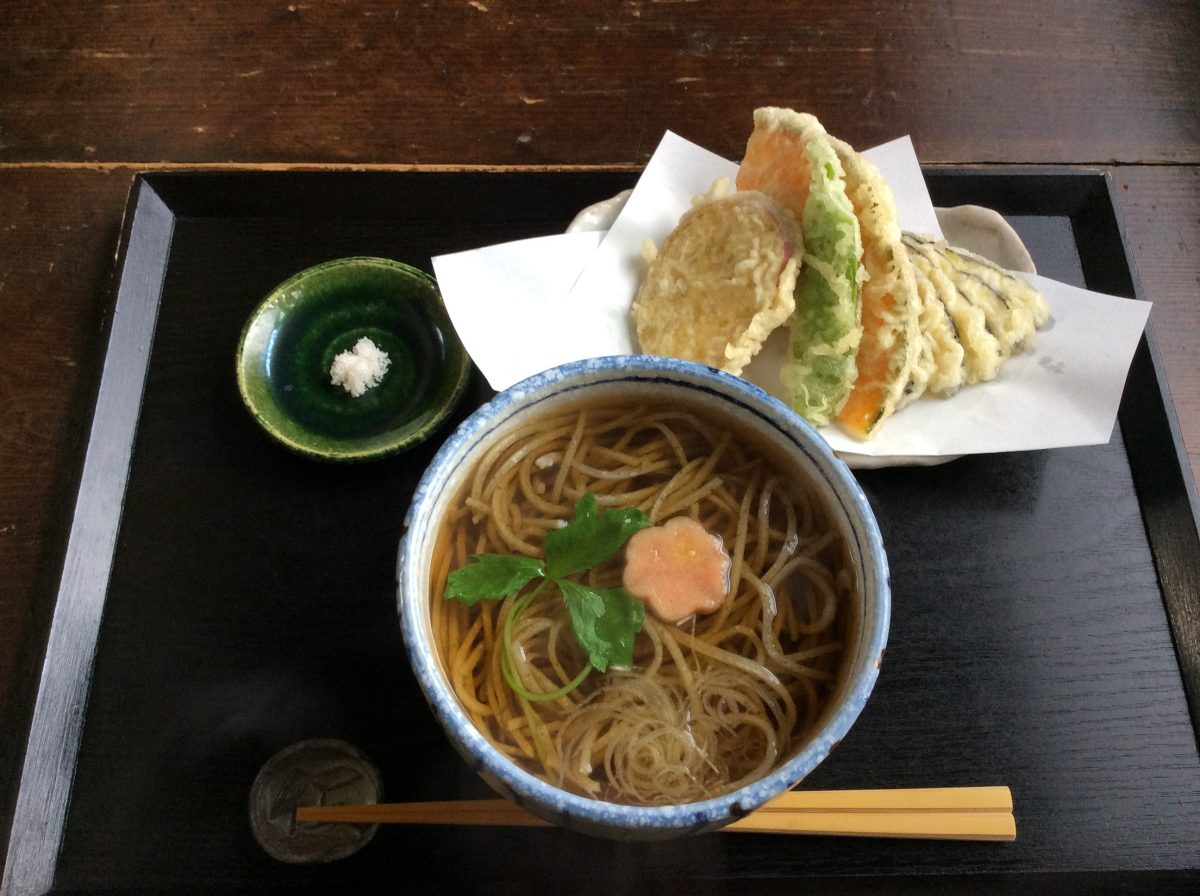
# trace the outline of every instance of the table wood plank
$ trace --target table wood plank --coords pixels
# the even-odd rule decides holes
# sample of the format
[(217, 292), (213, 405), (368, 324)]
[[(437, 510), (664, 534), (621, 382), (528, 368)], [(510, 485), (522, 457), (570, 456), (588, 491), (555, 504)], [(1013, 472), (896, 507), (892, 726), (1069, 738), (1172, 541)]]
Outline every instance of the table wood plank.
[(1194, 477), (1200, 482), (1200, 359), (1196, 348), (1200, 343), (1200, 167), (1120, 166), (1113, 171), (1129, 246), (1145, 297), (1154, 303), (1150, 320), (1162, 358)]
[(332, 161), (517, 164), (542, 163), (643, 163), (667, 127), (730, 157), (744, 146), (752, 105), (781, 104), (813, 110), (836, 136), (867, 146), (910, 132), (924, 162), (1200, 162), (1200, 58), (1189, 39), (1200, 33), (1200, 6), (1189, 0), (1107, 0), (1103, 2), (954, 0), (896, 5), (860, 0), (806, 4), (800, 12), (772, 0), (743, 0), (735, 4), (629, 2), (581, 7), (573, 0), (528, 4), (496, 0), (410, 4), (370, 0), (353, 4), (148, 1), (134, 4), (56, 3), (52, 13), (37, 4), (9, 3), (0, 8), (0, 161)]

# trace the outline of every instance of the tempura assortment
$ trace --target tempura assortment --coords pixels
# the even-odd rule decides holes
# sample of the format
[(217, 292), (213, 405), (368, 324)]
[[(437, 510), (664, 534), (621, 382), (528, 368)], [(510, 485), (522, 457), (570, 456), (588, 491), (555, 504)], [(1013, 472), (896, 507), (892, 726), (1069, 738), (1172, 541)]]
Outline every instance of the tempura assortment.
[(758, 108), (733, 192), (719, 185), (695, 204), (651, 259), (631, 311), (642, 351), (690, 359), (739, 375), (774, 328), (790, 322), (790, 350), (780, 377), (793, 408), (817, 427), (833, 422), (856, 439), (869, 440), (892, 414), (926, 393), (947, 398), (964, 385), (993, 380), (1006, 358), (1027, 348), (1050, 313), (1045, 301), (1028, 283), (983, 258), (929, 237), (902, 232), (892, 191), (874, 164), (826, 132), (815, 116), (778, 107)]

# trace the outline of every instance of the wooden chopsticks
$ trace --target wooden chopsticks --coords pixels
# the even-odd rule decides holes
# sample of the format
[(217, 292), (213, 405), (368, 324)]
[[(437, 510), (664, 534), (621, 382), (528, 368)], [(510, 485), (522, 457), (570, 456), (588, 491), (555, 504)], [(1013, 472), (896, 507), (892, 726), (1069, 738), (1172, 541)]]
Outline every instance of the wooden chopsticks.
[[(770, 801), (754, 812), (722, 829), (736, 832), (791, 833), (877, 837), (1005, 841), (1014, 841), (1016, 833), (1010, 788), (1004, 786), (836, 791), (790, 791)], [(506, 799), (437, 802), (297, 807), (297, 822), (324, 822), (530, 826), (550, 825)]]

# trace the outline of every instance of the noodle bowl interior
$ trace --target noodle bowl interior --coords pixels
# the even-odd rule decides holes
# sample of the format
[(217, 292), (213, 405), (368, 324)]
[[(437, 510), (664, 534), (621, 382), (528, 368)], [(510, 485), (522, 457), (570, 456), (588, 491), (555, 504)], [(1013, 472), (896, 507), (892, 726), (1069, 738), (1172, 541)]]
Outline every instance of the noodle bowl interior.
[[(464, 711), (499, 751), (521, 767), (556, 786), (583, 796), (636, 805), (680, 804), (716, 797), (763, 778), (801, 748), (822, 719), (839, 684), (857, 625), (856, 578), (844, 537), (814, 488), (782, 473), (766, 446), (750, 443), (713, 409), (678, 404), (637, 406), (625, 395), (535, 413), (488, 446), (442, 520), (431, 568), (431, 623), (440, 661)], [(600, 509), (640, 507), (656, 525), (686, 514), (720, 537), (731, 559), (728, 594), (718, 610), (671, 626), (646, 613), (642, 631), (635, 637), (632, 667), (592, 671), (579, 687), (556, 699), (532, 701), (517, 695), (501, 673), (503, 634), (514, 600), (485, 600), (471, 606), (442, 597), (448, 574), (483, 552), (543, 558), (544, 535), (573, 517), (576, 503), (587, 492), (595, 493)], [(551, 693), (573, 680), (589, 659), (574, 638), (561, 595), (545, 588), (510, 627), (512, 670), (530, 692)], [(622, 553), (578, 578), (593, 589), (621, 586)]]

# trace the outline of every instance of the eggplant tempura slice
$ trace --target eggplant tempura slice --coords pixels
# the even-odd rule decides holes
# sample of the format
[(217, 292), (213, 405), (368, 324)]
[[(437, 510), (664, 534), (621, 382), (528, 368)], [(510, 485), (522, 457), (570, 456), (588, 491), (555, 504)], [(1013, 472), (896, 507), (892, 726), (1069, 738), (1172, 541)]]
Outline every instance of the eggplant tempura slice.
[(953, 320), (949, 314), (942, 299), (933, 283), (914, 260), (913, 272), (921, 302), (920, 327), (929, 344), (934, 366), (927, 383), (926, 392), (940, 396), (951, 396), (966, 380), (967, 372), (964, 348)]
[(909, 246), (919, 242), (925, 254), (954, 284), (962, 297), (981, 311), (985, 318), (988, 331), (997, 341), (1002, 359), (1024, 350), (1031, 341), (1038, 326), (1048, 318), (1048, 309), (1039, 293), (1022, 280), (987, 261), (950, 246), (943, 241), (906, 236)]
[(992, 380), (997, 374), (1004, 359), (1002, 347), (991, 331), (983, 311), (970, 302), (959, 290), (953, 279), (942, 267), (928, 240), (905, 234), (905, 245), (916, 268), (929, 279), (942, 303), (964, 350), (965, 385)]
[(951, 246), (940, 240), (936, 245), (957, 269), (978, 279), (998, 294), (1009, 307), (1025, 310), (1034, 328), (1028, 331), (1028, 335), (1045, 324), (1049, 317), (1049, 308), (1043, 296), (1032, 286), (1019, 276), (1002, 268), (990, 260), (962, 248)]

